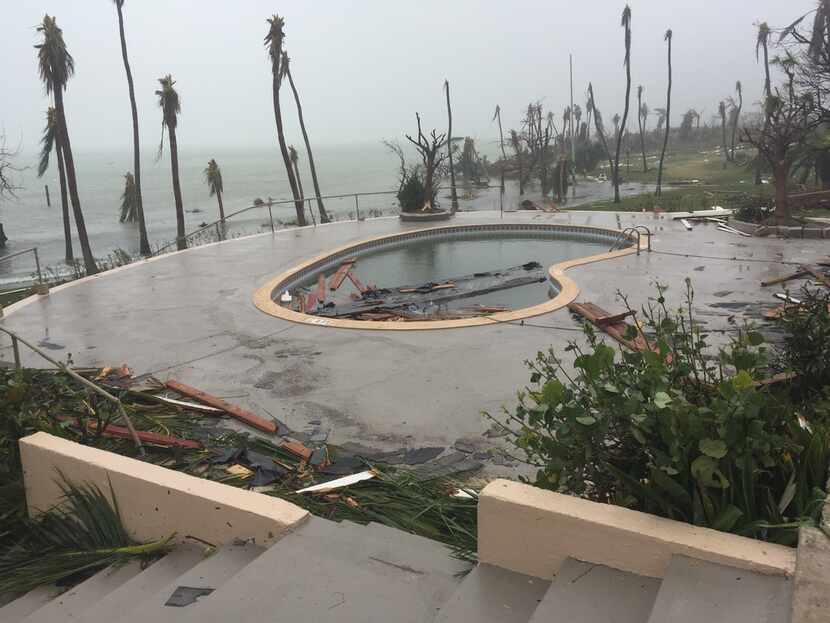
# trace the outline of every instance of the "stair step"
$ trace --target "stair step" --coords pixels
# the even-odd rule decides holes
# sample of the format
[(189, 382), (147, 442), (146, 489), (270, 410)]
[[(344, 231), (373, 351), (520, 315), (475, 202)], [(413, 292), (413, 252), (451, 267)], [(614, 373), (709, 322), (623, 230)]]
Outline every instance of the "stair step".
[(531, 623), (561, 622), (566, 623), (595, 623), (609, 621), (616, 623), (646, 623), (660, 587), (660, 580), (646, 577), (568, 558), (562, 565), (558, 574), (530, 619)]
[(486, 564), (479, 564), (463, 580), (459, 587), (450, 599), (441, 609), (436, 619), (436, 623), (527, 623), (550, 585), (549, 581), (517, 573)]
[(64, 591), (64, 589), (54, 586), (42, 586), (32, 590), (13, 601), (0, 608), (0, 622), (5, 623), (18, 623), (23, 619), (45, 605)]
[(105, 596), (75, 620), (79, 623), (97, 623), (116, 620), (131, 609), (143, 609), (144, 601), (186, 571), (201, 561), (204, 556), (204, 548), (187, 544), (178, 546), (163, 558), (155, 562), (139, 574)]
[(727, 622), (732, 623), (784, 623), (788, 622), (792, 595), (792, 582), (781, 576), (763, 575), (681, 556), (673, 556), (647, 623)]
[(62, 623), (75, 620), (105, 596), (142, 572), (141, 564), (137, 561), (131, 561), (119, 566), (113, 566), (106, 568), (80, 584), (62, 594), (23, 619), (21, 623)]
[(138, 608), (119, 618), (110, 619), (110, 623), (162, 623), (168, 621), (180, 621), (184, 612), (199, 612), (202, 608), (212, 608), (210, 596), (204, 595), (188, 606), (180, 607), (164, 605), (179, 587), (216, 590), (242, 569), (267, 550), (263, 547), (249, 544), (230, 544), (221, 547), (214, 553), (169, 581), (152, 595), (144, 599)]
[(178, 621), (182, 623), (225, 623), (229, 621), (261, 620), (266, 612), (275, 621), (314, 621), (406, 623), (419, 623), (433, 621), (439, 606), (447, 600), (461, 579), (446, 573), (436, 573), (411, 565), (394, 563), (384, 559), (378, 542), (348, 525), (339, 525), (313, 517), (305, 524), (282, 539), (233, 577), (211, 596), (210, 608), (185, 613)]

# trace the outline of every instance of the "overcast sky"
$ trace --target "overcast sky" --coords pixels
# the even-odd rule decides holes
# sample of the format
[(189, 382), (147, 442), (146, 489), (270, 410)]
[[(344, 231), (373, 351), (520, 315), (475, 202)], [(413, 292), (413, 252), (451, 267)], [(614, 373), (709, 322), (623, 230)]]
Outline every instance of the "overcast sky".
[[(442, 84), (446, 77), (451, 83), (455, 135), (471, 135), (488, 142), (498, 135), (491, 120), (496, 103), (502, 107), (504, 127), (516, 126), (526, 103), (540, 99), (559, 114), (568, 101), (568, 53), (574, 54), (574, 98), (584, 106), (586, 83), (593, 80), (598, 105), (607, 120), (622, 109), (624, 96), (622, 2), (606, 0), (475, 1), (471, 0), (297, 0), (281, 3), (252, 0), (127, 0), (124, 7), (128, 46), (137, 92), (142, 138), (145, 148), (157, 145), (161, 117), (154, 94), (158, 77), (172, 72), (183, 104), (178, 130), (180, 147), (273, 145), (274, 137), (269, 61), (261, 43), (267, 29), (266, 18), (276, 11), (286, 18), (286, 43), (313, 144), (339, 144), (396, 137), (413, 130), (415, 110), (420, 112), (426, 126), (446, 126)], [(65, 101), (74, 150), (131, 149), (129, 101), (120, 50), (115, 6), (108, 0), (5, 0), (0, 41), (0, 121), (12, 143), (20, 142), (25, 150), (36, 149), (48, 101), (36, 74), (35, 27), (45, 12), (56, 16), (77, 67)], [(746, 103), (758, 101), (763, 73), (754, 56), (755, 23), (766, 20), (772, 26), (784, 26), (814, 6), (814, 0), (631, 0), (633, 31), (632, 69), (634, 85), (642, 84), (651, 109), (664, 106), (666, 81), (664, 30), (674, 31), (674, 121), (688, 107), (703, 109), (705, 120), (717, 109), (717, 101), (732, 94), (736, 80), (743, 81)], [(288, 89), (282, 93), (289, 142), (301, 142)]]

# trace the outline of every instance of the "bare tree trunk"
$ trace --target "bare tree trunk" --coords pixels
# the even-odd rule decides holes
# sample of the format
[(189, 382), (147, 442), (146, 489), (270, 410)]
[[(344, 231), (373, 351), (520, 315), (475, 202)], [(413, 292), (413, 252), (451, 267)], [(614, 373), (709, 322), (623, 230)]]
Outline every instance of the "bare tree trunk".
[[(771, 81), (769, 65), (768, 48), (766, 41), (763, 45), (765, 72), (764, 101), (765, 99), (771, 96)], [(761, 185), (762, 181), (761, 173), (762, 159), (760, 152), (759, 152), (756, 159), (755, 174), (754, 181), (755, 185)], [(769, 126), (769, 116), (766, 112), (766, 100), (762, 104), (764, 111), (765, 120), (764, 125), (764, 134), (766, 134)]]
[(627, 125), (627, 118), (629, 113), (630, 101), (631, 80), (630, 59), (626, 64), (626, 79), (627, 79), (624, 111), (617, 137), (614, 173), (614, 203), (620, 203), (620, 198), (619, 187), (620, 183), (619, 168), (620, 153), (623, 133)]
[(314, 160), (310, 143), (304, 122), (303, 114), (298, 92), (295, 86), (289, 65), (286, 72), (294, 97), (298, 113), (299, 122), (305, 143), (317, 204), (321, 223), (329, 223), (330, 219), (324, 207), (321, 193), (318, 181)]
[(778, 225), (789, 225), (791, 220), (787, 190), (787, 184), (789, 177), (789, 166), (785, 161), (779, 160), (773, 167), (776, 199), (775, 220)]
[(225, 215), (224, 211), (222, 195), (222, 191), (217, 189), (216, 195), (217, 197), (220, 215), (220, 219), (224, 224), (225, 220)]
[(458, 201), (455, 178), (454, 172), (452, 148), (452, 114), (450, 102), (449, 82), (445, 80), (446, 97), (448, 116), (448, 129), (447, 140), (449, 163), (449, 167), (451, 182), (451, 196), (452, 208), (451, 210), (454, 214), (458, 209)]
[(272, 97), (279, 145), (291, 191), (294, 201), (298, 226), (306, 226), (306, 221), (304, 210), (304, 204), (300, 198), (297, 184), (285, 140), (279, 95), (279, 77), (276, 75), (272, 75)]
[(177, 139), (175, 129), (168, 125), (169, 142), (171, 157), (171, 167), (173, 186), (177, 225), (177, 237), (176, 241), (178, 250), (183, 250), (187, 248), (183, 204), (180, 184), (178, 158)]
[(662, 175), (663, 171), (665, 154), (669, 138), (670, 126), (671, 95), (672, 83), (672, 71), (671, 54), (672, 36), (667, 36), (668, 48), (668, 76), (667, 99), (665, 122), (665, 128), (664, 139), (659, 164), (656, 191), (655, 193), (658, 198), (662, 193)]
[(151, 253), (143, 208), (143, 203), (141, 191), (140, 152), (138, 118), (133, 79), (128, 58), (124, 28), (121, 2), (115, 1), (118, 16), (122, 55), (128, 86), (131, 108), (133, 131), (134, 162), (133, 171), (135, 183), (136, 206), (139, 228), (139, 251), (141, 255), (148, 257)]
[(732, 129), (731, 144), (731, 154), (730, 158), (734, 163), (735, 159), (736, 139), (737, 133), (737, 129), (739, 124), (742, 107), (742, 96), (743, 95), (739, 94), (739, 103), (735, 114), (735, 118)]
[(86, 228), (78, 193), (76, 175), (65, 116), (62, 87), (53, 88), (56, 112), (58, 117), (58, 130), (60, 137), (60, 142), (66, 170), (68, 188), (83, 258), (86, 274), (93, 275), (98, 273), (98, 268), (92, 253)]
[(68, 263), (74, 263), (74, 255), (71, 234), (71, 227), (69, 211), (69, 202), (67, 192), (67, 186), (65, 168), (62, 150), (60, 145), (59, 136), (55, 136), (55, 148), (59, 178), (60, 191), (61, 195), (62, 217), (64, 231), (65, 245), (65, 261)]
[(640, 134), (641, 150), (642, 154), (643, 168), (644, 173), (648, 171), (645, 146), (644, 128), (643, 123), (642, 108), (641, 95), (638, 91), (638, 123)]
[(6, 247), (6, 243), (8, 239), (4, 231), (4, 228), (2, 222), (0, 222), (0, 248)]

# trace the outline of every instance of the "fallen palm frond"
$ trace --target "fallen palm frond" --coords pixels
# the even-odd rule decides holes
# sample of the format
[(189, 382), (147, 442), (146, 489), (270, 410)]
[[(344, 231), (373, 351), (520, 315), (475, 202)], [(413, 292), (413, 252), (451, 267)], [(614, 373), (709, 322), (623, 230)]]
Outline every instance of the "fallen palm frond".
[(104, 568), (134, 560), (145, 561), (168, 550), (172, 536), (154, 543), (142, 544), (131, 538), (124, 527), (114, 495), (111, 490), (112, 501), (95, 486), (74, 484), (64, 480), (60, 484), (63, 494), (63, 502), (35, 519), (24, 519), (27, 536), (0, 555), (0, 594), (20, 594), (39, 586), (56, 583), (72, 578), (82, 578)]

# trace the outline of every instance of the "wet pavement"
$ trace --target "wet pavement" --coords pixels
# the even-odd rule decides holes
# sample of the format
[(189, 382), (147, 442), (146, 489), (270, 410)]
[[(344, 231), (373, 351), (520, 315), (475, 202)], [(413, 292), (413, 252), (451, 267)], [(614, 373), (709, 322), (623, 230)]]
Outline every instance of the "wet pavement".
[[(526, 384), (530, 375), (522, 362), (553, 345), (560, 353), (570, 340), (580, 339), (579, 325), (565, 309), (517, 323), (434, 331), (361, 331), (298, 325), (263, 314), (252, 303), (253, 292), (280, 271), (336, 245), (413, 228), (393, 217), (263, 234), (167, 255), (54, 289), (49, 295), (7, 308), (2, 324), (47, 349), (52, 356), (84, 367), (128, 363), (136, 375), (151, 374), (164, 381), (171, 377), (283, 422), (293, 430), (327, 434), (331, 444), (355, 443), (379, 451), (430, 448), (446, 449), (445, 456), (461, 454), (493, 464), (495, 473), (511, 470), (511, 459), (489, 453), (495, 435), (481, 411), (497, 412), (514, 404), (516, 391)], [(653, 230), (653, 251), (578, 267), (568, 272), (582, 290), (578, 299), (591, 301), (610, 311), (620, 311), (619, 288), (636, 308), (655, 295), (655, 281), (669, 286), (665, 296), (673, 308), (683, 303), (685, 277), (690, 277), (695, 289), (695, 314), (711, 330), (727, 329), (744, 320), (758, 320), (762, 309), (779, 303), (771, 294), (781, 288), (760, 288), (760, 281), (795, 271), (788, 263), (807, 263), (830, 253), (827, 241), (744, 238), (716, 230), (714, 224), (698, 225), (690, 232), (663, 215), (578, 211), (556, 214), (521, 212), (504, 214), (504, 222), (548, 222), (619, 229), (640, 223)], [(458, 213), (455, 223), (498, 222), (498, 212)], [(0, 363), (13, 358), (7, 338), (0, 338)], [(27, 353), (25, 363), (38, 367), (43, 363)]]

